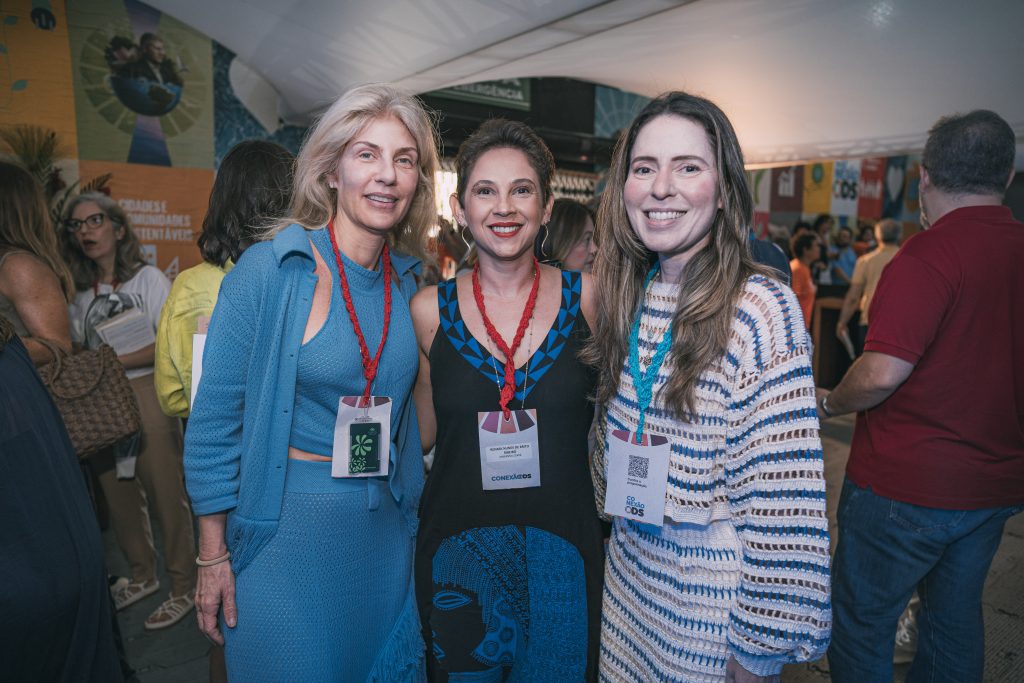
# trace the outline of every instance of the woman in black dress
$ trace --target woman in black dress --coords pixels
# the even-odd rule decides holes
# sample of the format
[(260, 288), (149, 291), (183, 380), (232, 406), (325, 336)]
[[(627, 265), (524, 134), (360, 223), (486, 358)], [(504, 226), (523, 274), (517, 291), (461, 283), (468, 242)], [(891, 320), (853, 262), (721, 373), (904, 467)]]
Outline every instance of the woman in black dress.
[(419, 292), (411, 304), (421, 355), (416, 397), (425, 451), (436, 444), (435, 460), (423, 494), (416, 558), (416, 588), (433, 681), (581, 681), (595, 678), (599, 636), (602, 563), (602, 540), (588, 467), (587, 435), (593, 416), (592, 392), (596, 375), (576, 358), (579, 348), (590, 337), (591, 287), (589, 276), (538, 264), (533, 254), (534, 237), (551, 215), (553, 158), (541, 139), (523, 124), (495, 119), (484, 124), (459, 148), (457, 193), (450, 198), (456, 221), (471, 232), (480, 256), (474, 271)]

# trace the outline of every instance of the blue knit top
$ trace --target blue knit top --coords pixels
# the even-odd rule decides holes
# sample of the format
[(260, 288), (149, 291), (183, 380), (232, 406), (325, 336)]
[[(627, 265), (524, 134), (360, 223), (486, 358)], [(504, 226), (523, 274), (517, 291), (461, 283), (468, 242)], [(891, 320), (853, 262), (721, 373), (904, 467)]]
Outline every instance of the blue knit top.
[[(197, 516), (229, 511), (226, 538), (235, 572), (240, 572), (276, 532), (283, 495), (287, 453), (296, 403), (297, 361), (317, 279), (310, 240), (328, 240), (324, 230), (309, 231), (292, 224), (272, 240), (251, 246), (224, 280), (210, 324), (203, 362), (203, 376), (187, 429), (184, 461), (187, 488)], [(408, 304), (416, 288), (414, 273), (419, 261), (394, 253), (391, 262), (399, 280), (393, 299), (392, 328), (378, 375), (376, 392), (392, 398), (392, 436), (388, 477), (345, 480), (353, 489), (366, 490), (368, 509), (376, 509), (382, 495), (392, 495), (400, 507), (413, 535), (417, 528), (417, 510), (424, 479), (419, 435), (411, 393), (418, 361)], [(367, 343), (375, 349), (381, 334), (383, 280), (374, 271), (357, 272), (353, 263), (348, 275)], [(339, 330), (338, 351), (327, 372), (337, 375), (335, 389), (360, 394), (364, 387), (358, 349), (350, 324)], [(331, 298), (340, 300), (340, 285), (334, 284)]]
[[(290, 440), (290, 445), (305, 451), (326, 456), (331, 456), (339, 396), (362, 395), (365, 385), (357, 339), (346, 310), (332, 246), (326, 230), (317, 230), (308, 234), (333, 275), (328, 316), (320, 330), (299, 349), (295, 401)], [(394, 397), (408, 395), (415, 380), (415, 369), (418, 365), (418, 354), (412, 320), (407, 306), (401, 306), (401, 291), (391, 282), (393, 301), (389, 332), (372, 389), (374, 395)], [(371, 356), (379, 346), (383, 323), (384, 276), (379, 262), (376, 270), (368, 270), (342, 255), (353, 303)], [(393, 399), (391, 423), (392, 441), (396, 435), (398, 417)]]

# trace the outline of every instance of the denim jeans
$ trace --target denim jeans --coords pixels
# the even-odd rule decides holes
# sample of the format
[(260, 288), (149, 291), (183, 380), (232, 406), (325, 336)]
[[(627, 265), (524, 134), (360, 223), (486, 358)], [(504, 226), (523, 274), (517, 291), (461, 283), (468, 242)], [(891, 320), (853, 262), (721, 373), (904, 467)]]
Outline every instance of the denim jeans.
[(928, 682), (970, 683), (982, 680), (984, 665), (984, 631), (981, 600), (985, 579), (1000, 541), (1006, 520), (1023, 508), (1019, 506), (973, 510), (949, 510), (925, 507), (888, 499), (845, 480), (838, 509), (839, 541), (833, 565), (833, 633), (828, 655), (833, 683), (890, 683), (893, 679), (893, 652), (897, 620), (916, 588), (922, 603), (918, 618), (918, 651), (907, 678), (907, 683)]

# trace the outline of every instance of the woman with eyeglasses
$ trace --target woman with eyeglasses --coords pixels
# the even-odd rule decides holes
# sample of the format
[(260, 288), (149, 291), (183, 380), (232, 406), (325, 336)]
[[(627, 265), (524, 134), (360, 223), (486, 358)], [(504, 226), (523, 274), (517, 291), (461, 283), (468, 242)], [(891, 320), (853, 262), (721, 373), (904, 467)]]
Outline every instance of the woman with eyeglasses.
[(39, 366), (52, 360), (52, 352), (38, 339), (44, 339), (70, 352), (71, 347), (67, 304), (74, 292), (70, 273), (60, 256), (42, 190), (30, 173), (21, 166), (0, 161), (0, 316), (7, 318), (15, 332), (20, 336), (34, 363)]
[[(134, 463), (130, 453), (107, 451), (89, 458), (110, 507), (112, 523), (117, 540), (131, 567), (131, 580), (114, 591), (116, 609), (123, 609), (158, 591), (160, 587), (157, 572), (157, 554), (152, 541), (150, 506), (162, 527), (164, 560), (171, 583), (169, 596), (143, 622), (147, 631), (171, 627), (193, 609), (196, 575), (194, 561), (195, 545), (191, 514), (183, 482), (182, 437), (178, 420), (163, 415), (156, 397), (153, 378), (154, 342), (138, 348), (127, 349), (117, 355), (125, 367), (141, 410), (143, 430)], [(114, 317), (137, 310), (143, 315), (140, 326), (152, 328), (154, 341), (160, 313), (172, 285), (161, 270), (146, 264), (126, 213), (112, 198), (95, 191), (74, 197), (65, 208), (61, 245), (72, 272), (77, 293), (70, 308), (73, 338), (91, 349), (103, 342), (97, 329)]]

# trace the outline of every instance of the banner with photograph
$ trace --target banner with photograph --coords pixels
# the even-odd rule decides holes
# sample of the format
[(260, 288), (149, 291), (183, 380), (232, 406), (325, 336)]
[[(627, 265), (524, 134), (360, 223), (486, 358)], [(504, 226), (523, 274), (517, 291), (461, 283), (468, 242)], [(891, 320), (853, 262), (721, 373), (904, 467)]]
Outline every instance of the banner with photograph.
[(70, 46), (80, 158), (84, 160), (123, 162), (161, 166), (213, 168), (213, 143), (212, 45), (210, 39), (174, 18), (136, 0), (83, 0), (69, 4)]
[(27, 0), (9, 0), (0, 5), (0, 111), (0, 126), (29, 124), (51, 130), (56, 133), (61, 144), (60, 157), (77, 157), (74, 91), (72, 86), (71, 63), (68, 47), (68, 28), (64, 2), (42, 3)]
[(903, 212), (903, 201), (905, 188), (907, 156), (888, 156), (886, 167), (884, 186), (882, 217), (899, 219)]
[(857, 204), (857, 216), (873, 220), (881, 217), (883, 208), (883, 188), (885, 181), (886, 158), (882, 157), (861, 159), (858, 199)]
[(803, 177), (803, 213), (808, 214), (831, 213), (833, 162), (818, 162), (805, 165)]
[(142, 245), (147, 262), (162, 269), (172, 280), (180, 271), (202, 262), (196, 243), (206, 212), (214, 177), (213, 171), (205, 169), (176, 169), (120, 163), (89, 161), (80, 161), (82, 178), (94, 177), (104, 173), (112, 173), (112, 179), (109, 184), (112, 196), (125, 210), (131, 221), (133, 230)]
[(770, 208), (771, 212), (785, 212), (800, 213), (803, 209), (803, 182), (804, 166), (799, 166), (771, 168), (771, 185)]

